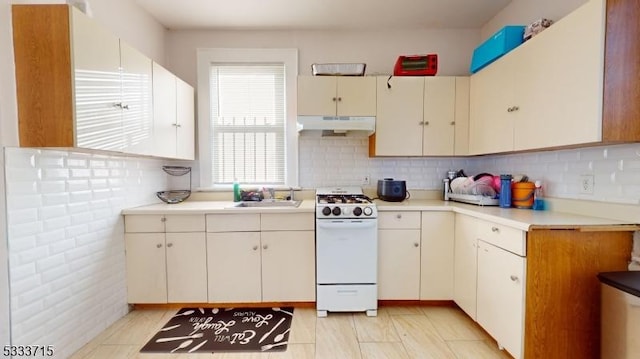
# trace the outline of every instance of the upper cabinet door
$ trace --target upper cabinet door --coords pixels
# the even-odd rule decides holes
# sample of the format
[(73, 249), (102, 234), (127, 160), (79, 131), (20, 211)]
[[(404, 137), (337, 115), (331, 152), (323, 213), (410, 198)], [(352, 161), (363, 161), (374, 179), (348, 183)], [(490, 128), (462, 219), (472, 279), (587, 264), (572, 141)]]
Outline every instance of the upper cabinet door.
[(336, 95), (337, 107), (337, 116), (376, 116), (376, 77), (355, 77), (337, 77), (337, 91)]
[(470, 112), (469, 135), (469, 154), (483, 154), (509, 151), (513, 151), (514, 101), (514, 71), (518, 70), (515, 50), (471, 76), (470, 85)]
[(120, 40), (121, 72), (122, 100), (121, 105), (122, 109), (123, 129), (125, 137), (123, 152), (149, 155), (154, 153), (153, 133), (152, 100), (153, 93), (152, 88), (152, 60)]
[(71, 7), (72, 52), (74, 79), (75, 115), (75, 128), (76, 146), (82, 148), (113, 150), (119, 151), (125, 148), (121, 105), (120, 50), (119, 39), (75, 8)]
[(375, 143), (375, 156), (421, 156), (423, 145), (422, 138), (423, 124), (423, 99), (424, 77), (392, 77), (390, 80), (386, 77), (377, 77), (377, 109)]
[(153, 102), (154, 150), (157, 155), (164, 157), (172, 157), (176, 156), (176, 145), (177, 141), (176, 134), (176, 115), (177, 111), (176, 96), (176, 77), (170, 72), (161, 66), (154, 62), (153, 65)]
[(456, 77), (424, 77), (424, 115), (423, 138), (423, 146), (422, 153), (425, 155), (453, 155), (454, 149), (455, 123), (456, 95)]
[(521, 150), (570, 145), (601, 141), (602, 115), (605, 9), (602, 1), (590, 1), (521, 46), (518, 56), (520, 60), (515, 82), (519, 109), (514, 129), (514, 150)]
[(337, 79), (333, 76), (298, 76), (297, 80), (298, 82), (298, 115), (333, 116), (335, 116), (336, 112), (337, 95), (336, 94)]
[(177, 132), (176, 157), (180, 159), (195, 160), (195, 115), (194, 88), (176, 76), (176, 114)]

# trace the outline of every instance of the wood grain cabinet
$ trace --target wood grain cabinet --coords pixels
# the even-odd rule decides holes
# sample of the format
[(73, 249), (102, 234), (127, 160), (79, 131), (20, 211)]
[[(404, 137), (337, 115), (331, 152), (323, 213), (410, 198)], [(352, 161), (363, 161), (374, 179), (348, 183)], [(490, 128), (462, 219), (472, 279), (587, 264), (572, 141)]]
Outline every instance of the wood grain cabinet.
[(207, 301), (207, 278), (206, 245), (204, 227), (204, 215), (126, 215), (125, 220), (125, 237), (127, 284), (127, 297), (129, 303), (202, 303)]
[[(603, 0), (591, 0), (544, 31), (471, 77), (470, 129), (469, 150), (471, 154), (481, 154), (547, 148), (574, 145), (596, 143), (606, 140), (602, 133), (603, 123), (602, 109), (605, 24), (605, 6)], [(582, 41), (576, 42), (578, 36)]]
[(376, 92), (375, 77), (327, 76), (298, 76), (297, 81), (298, 110), (298, 115), (327, 116), (376, 116)]
[(370, 137), (370, 156), (440, 156), (463, 155), (467, 154), (468, 132), (469, 84), (468, 77), (377, 77), (377, 100), (376, 133)]
[(315, 244), (314, 217), (312, 213), (270, 214), (207, 214), (207, 250), (209, 302), (213, 303), (230, 302), (276, 302), (315, 301)]

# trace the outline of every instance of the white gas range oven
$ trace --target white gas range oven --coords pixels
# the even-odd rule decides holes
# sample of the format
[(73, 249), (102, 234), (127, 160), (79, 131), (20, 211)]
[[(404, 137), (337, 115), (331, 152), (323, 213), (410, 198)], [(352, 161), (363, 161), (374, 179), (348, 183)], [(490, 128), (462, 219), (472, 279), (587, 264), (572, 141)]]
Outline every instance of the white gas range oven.
[(377, 262), (378, 258), (377, 215), (376, 205), (357, 187), (337, 187), (335, 188), (318, 188), (316, 192), (316, 239), (317, 313), (318, 317), (325, 317), (330, 311), (342, 312), (365, 311), (368, 316), (377, 316)]

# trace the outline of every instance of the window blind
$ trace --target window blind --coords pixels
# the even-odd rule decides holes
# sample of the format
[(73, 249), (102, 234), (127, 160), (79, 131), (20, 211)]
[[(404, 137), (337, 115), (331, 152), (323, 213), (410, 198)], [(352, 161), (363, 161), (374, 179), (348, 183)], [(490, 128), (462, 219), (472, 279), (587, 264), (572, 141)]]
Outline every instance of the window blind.
[(212, 164), (211, 171), (214, 184), (231, 184), (235, 179), (244, 184), (283, 185), (285, 181), (285, 64), (255, 64), (212, 64), (210, 70), (210, 144)]

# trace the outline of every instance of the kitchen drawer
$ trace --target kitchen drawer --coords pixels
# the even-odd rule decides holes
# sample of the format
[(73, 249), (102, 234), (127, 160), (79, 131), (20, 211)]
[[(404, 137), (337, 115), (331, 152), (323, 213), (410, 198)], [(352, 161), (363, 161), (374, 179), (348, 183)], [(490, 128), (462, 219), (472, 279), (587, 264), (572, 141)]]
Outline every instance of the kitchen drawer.
[(165, 228), (164, 215), (126, 215), (125, 218), (125, 232), (130, 233), (153, 233), (164, 232)]
[(395, 212), (378, 212), (378, 229), (421, 229), (421, 213), (418, 211), (414, 212), (400, 211)]
[(260, 231), (260, 214), (210, 214), (206, 216), (206, 228), (207, 232), (239, 232)]
[(205, 219), (204, 215), (165, 215), (165, 226), (166, 232), (205, 232)]
[(263, 213), (261, 216), (261, 231), (285, 230), (283, 231), (290, 230), (292, 231), (297, 230), (314, 230), (315, 222), (315, 213), (288, 213), (284, 214), (268, 213)]
[(526, 232), (521, 230), (506, 226), (487, 221), (478, 221), (478, 231), (479, 239), (521, 256), (526, 256)]

